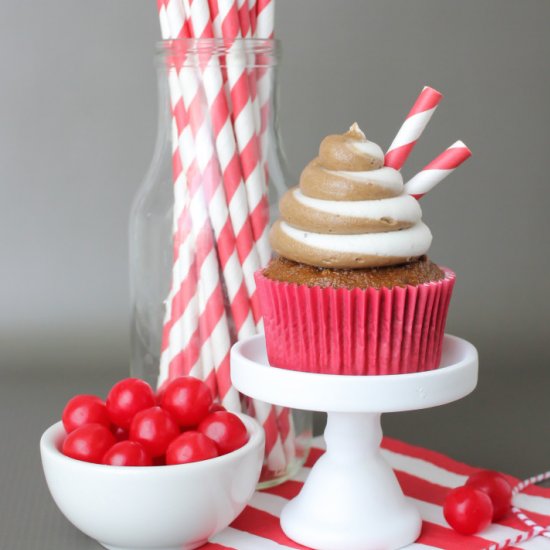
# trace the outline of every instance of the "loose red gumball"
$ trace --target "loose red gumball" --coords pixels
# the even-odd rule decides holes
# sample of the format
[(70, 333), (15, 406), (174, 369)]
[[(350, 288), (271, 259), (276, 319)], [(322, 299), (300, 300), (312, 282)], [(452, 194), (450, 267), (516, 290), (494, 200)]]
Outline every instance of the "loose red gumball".
[(111, 420), (114, 424), (127, 430), (136, 414), (141, 411), (153, 407), (156, 403), (155, 396), (151, 387), (143, 380), (132, 378), (127, 378), (116, 383), (109, 392), (106, 402), (107, 409)]
[(139, 442), (152, 457), (158, 457), (164, 454), (170, 442), (178, 436), (180, 432), (177, 424), (168, 412), (156, 406), (136, 414), (131, 425), (129, 435), (130, 440)]
[(472, 535), (481, 531), (487, 527), (491, 522), (493, 514), (493, 506), (490, 499), (486, 493), (472, 487), (466, 486), (462, 486), (454, 489), (450, 491), (445, 499), (443, 508), (444, 516), (451, 527), (458, 532), (465, 535)]
[(194, 431), (189, 431), (180, 435), (170, 443), (166, 452), (166, 465), (182, 464), (216, 458), (219, 454), (216, 445), (213, 441), (201, 433)]
[(213, 403), (209, 410), (209, 414), (214, 412), (225, 411), (226, 411), (225, 407), (218, 403)]
[(62, 421), (67, 433), (70, 433), (79, 427), (88, 424), (95, 423), (110, 427), (110, 421), (105, 402), (95, 395), (80, 394), (75, 396), (69, 400), (64, 409), (62, 415)]
[(187, 376), (175, 378), (164, 389), (161, 400), (161, 407), (171, 413), (176, 422), (183, 428), (192, 428), (197, 426), (207, 415), (212, 404), (213, 399), (210, 391), (207, 385), (202, 381), (194, 377)]
[(103, 464), (115, 466), (152, 466), (152, 459), (151, 457), (140, 443), (133, 441), (120, 441), (112, 446), (105, 454), (103, 458)]
[(115, 438), (111, 431), (103, 425), (99, 424), (86, 424), (69, 433), (65, 439), (62, 446), (62, 453), (71, 458), (82, 461), (100, 464), (105, 454), (116, 442)]
[(209, 414), (198, 426), (198, 431), (202, 433), (215, 442), (221, 455), (226, 454), (243, 446), (248, 440), (248, 435), (246, 427), (239, 417), (227, 411), (220, 411)]
[(482, 470), (471, 475), (466, 482), (466, 485), (482, 491), (488, 495), (493, 505), (493, 521), (497, 521), (505, 517), (511, 508), (512, 498), (512, 487), (503, 475), (497, 472), (488, 470)]

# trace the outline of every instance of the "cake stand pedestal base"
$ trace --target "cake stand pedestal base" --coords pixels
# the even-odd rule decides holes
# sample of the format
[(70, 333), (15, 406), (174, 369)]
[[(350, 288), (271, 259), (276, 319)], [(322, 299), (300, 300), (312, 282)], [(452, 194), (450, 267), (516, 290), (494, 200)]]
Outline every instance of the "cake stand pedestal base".
[(476, 387), (478, 360), (476, 350), (470, 343), (455, 337), (445, 336), (441, 367), (437, 370), (411, 374), (376, 376), (342, 376), (307, 373), (270, 367), (266, 357), (264, 337), (259, 335), (237, 343), (232, 349), (231, 362), (232, 382), (239, 391), (254, 398), (283, 406), (329, 412), (325, 434), (326, 450), (313, 467), (299, 495), (287, 504), (281, 513), (281, 527), (288, 537), (303, 545), (319, 550), (394, 550), (414, 542), (420, 534), (421, 517), (411, 501), (404, 496), (393, 471), (382, 455), (380, 448), (382, 433), (380, 422), (381, 413), (420, 409), (452, 402), (470, 393)]
[(300, 494), (285, 507), (281, 516), (281, 527), (291, 539), (316, 549), (391, 549), (400, 548), (416, 540), (420, 534), (421, 524), (420, 514), (404, 495), (391, 468), (379, 452), (382, 435), (379, 413), (329, 413), (325, 434), (327, 450), (314, 466)]

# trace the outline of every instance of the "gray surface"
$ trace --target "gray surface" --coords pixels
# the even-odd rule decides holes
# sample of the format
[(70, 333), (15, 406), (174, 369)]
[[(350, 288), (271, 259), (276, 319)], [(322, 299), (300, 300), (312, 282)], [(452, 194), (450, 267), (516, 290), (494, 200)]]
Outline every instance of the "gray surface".
[[(549, 467), (548, 418), (550, 291), (548, 150), (550, 42), (547, 37), (550, 3), (546, 0), (414, 0), (280, 1), (277, 14), (277, 31), (285, 46), (281, 76), (281, 121), (291, 167), (295, 175), (314, 154), (320, 138), (358, 119), (372, 139), (387, 147), (424, 82), (439, 88), (447, 95), (404, 172), (410, 175), (456, 139), (463, 139), (474, 151), (474, 158), (438, 190), (423, 200), (424, 217), (434, 234), (433, 259), (453, 267), (459, 276), (448, 325), (449, 331), (471, 340), (480, 349), (481, 387), (472, 397), (437, 410), (386, 416), (387, 433), (437, 449), (469, 462), (526, 475)], [(37, 446), (40, 431), (57, 418), (64, 400), (77, 391), (105, 392), (111, 382), (125, 374), (128, 355), (127, 320), (127, 219), (130, 201), (149, 162), (155, 137), (156, 97), (152, 52), (158, 33), (154, 2), (129, 0), (82, 2), (5, 2), (0, 19), (0, 59), (3, 77), (0, 89), (0, 172), (2, 177), (0, 327), (0, 550), (58, 550), (95, 547), (67, 524), (48, 497), (39, 469)]]
[[(119, 368), (107, 370), (99, 367), (94, 372), (54, 371), (54, 376), (44, 372), (30, 372), (26, 375), (11, 375), (3, 377), (0, 389), (0, 506), (0, 550), (55, 550), (100, 549), (98, 545), (80, 533), (65, 520), (49, 496), (41, 470), (37, 443), (43, 430), (58, 419), (64, 402), (76, 393), (88, 392), (105, 395), (110, 385), (125, 372), (122, 364)], [(532, 375), (526, 380), (519, 369), (487, 369), (482, 372), (478, 391), (459, 402), (425, 411), (383, 415), (385, 434), (428, 447), (475, 465), (502, 470), (523, 477), (547, 469), (550, 452), (550, 438), (540, 436), (547, 433), (546, 410), (547, 404), (544, 369), (534, 369)], [(323, 419), (319, 416), (317, 430), (321, 430)]]

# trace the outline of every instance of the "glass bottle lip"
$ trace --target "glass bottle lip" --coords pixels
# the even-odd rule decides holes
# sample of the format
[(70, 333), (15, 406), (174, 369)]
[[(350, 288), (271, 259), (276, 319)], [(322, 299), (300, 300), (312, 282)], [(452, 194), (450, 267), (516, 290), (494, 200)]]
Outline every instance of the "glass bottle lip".
[(186, 64), (186, 60), (191, 64), (196, 63), (196, 56), (207, 56), (211, 58), (217, 58), (222, 65), (233, 56), (255, 56), (252, 65), (257, 66), (269, 66), (276, 65), (279, 59), (281, 51), (281, 42), (277, 39), (243, 38), (230, 40), (222, 38), (183, 38), (158, 41), (156, 47), (156, 58), (164, 64), (168, 61), (169, 63)]

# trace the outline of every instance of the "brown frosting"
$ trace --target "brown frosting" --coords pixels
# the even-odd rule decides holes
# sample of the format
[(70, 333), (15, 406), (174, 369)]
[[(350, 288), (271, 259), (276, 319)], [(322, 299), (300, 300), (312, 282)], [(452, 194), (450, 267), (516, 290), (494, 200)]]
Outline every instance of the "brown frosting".
[(383, 159), (376, 158), (367, 154), (358, 154), (353, 145), (354, 141), (364, 141), (365, 137), (356, 123), (345, 134), (330, 135), (324, 138), (321, 143), (319, 153), (320, 158), (324, 167), (331, 170), (368, 171), (383, 167)]
[(278, 220), (274, 224), (270, 231), (270, 241), (275, 252), (284, 257), (295, 261), (317, 266), (325, 266), (333, 268), (350, 268), (355, 269), (368, 266), (372, 267), (392, 265), (400, 264), (409, 262), (417, 258), (414, 256), (400, 257), (390, 256), (379, 256), (332, 251), (322, 249), (308, 246), (289, 237), (280, 227), (281, 222)]
[(389, 189), (382, 186), (378, 185), (373, 181), (360, 181), (348, 178), (344, 176), (327, 170), (323, 160), (319, 157), (310, 162), (303, 170), (300, 179), (299, 186), (303, 193), (308, 196), (325, 200), (349, 200), (353, 201), (362, 200), (372, 200), (388, 198), (397, 195)]
[(279, 205), (281, 216), (287, 223), (296, 228), (321, 233), (350, 234), (372, 233), (399, 230), (411, 227), (412, 223), (388, 218), (371, 219), (367, 218), (359, 218), (334, 214), (308, 207), (297, 200), (293, 192), (297, 187), (291, 189), (282, 198)]

